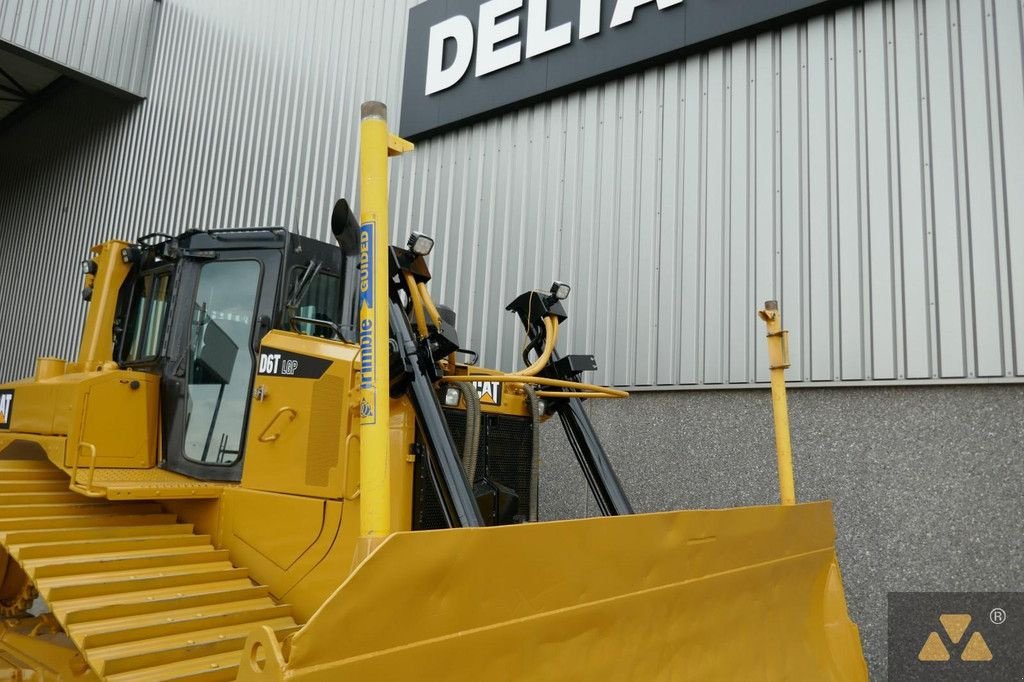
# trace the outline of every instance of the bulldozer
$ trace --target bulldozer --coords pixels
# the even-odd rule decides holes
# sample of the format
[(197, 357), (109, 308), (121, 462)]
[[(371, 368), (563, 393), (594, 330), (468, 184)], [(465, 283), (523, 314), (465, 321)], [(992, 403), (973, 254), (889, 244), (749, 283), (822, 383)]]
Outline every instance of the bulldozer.
[[(87, 311), (77, 360), (38, 358), (33, 376), (0, 385), (0, 665), (10, 679), (144, 681), (189, 680), (865, 680), (867, 675), (857, 627), (848, 617), (829, 502), (795, 502), (783, 374), (789, 359), (776, 305), (766, 305), (781, 504), (635, 514), (586, 410), (586, 401), (625, 398), (626, 392), (581, 380), (598, 366), (592, 355), (559, 352), (559, 330), (568, 323), (569, 284), (560, 282), (515, 296), (506, 309), (523, 324), (523, 367), (513, 371), (485, 368), (460, 341), (457, 315), (430, 297), (432, 238), (414, 231), (404, 246), (389, 246), (388, 160), (413, 148), (388, 130), (385, 105), (368, 101), (360, 112), (360, 217), (341, 199), (331, 215), (332, 245), (279, 228), (197, 230), (96, 244), (82, 265)], [(539, 519), (540, 427), (558, 418), (601, 516), (552, 522)]]

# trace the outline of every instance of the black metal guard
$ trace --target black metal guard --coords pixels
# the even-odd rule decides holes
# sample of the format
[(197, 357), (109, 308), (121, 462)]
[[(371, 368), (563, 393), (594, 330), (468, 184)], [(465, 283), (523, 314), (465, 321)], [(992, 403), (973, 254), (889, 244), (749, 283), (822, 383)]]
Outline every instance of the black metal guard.
[[(573, 391), (562, 389), (551, 389), (564, 391), (566, 398), (552, 398), (554, 408), (558, 415), (593, 495), (603, 515), (621, 515), (635, 513), (610, 463), (597, 434), (579, 399), (570, 397)], [(528, 292), (521, 295), (508, 306), (507, 310), (517, 313), (526, 328), (530, 341), (528, 348), (542, 348), (545, 331), (542, 321), (543, 316), (550, 315), (564, 321), (567, 315), (559, 300), (542, 292)], [(577, 376), (564, 373), (558, 369), (566, 364), (557, 362), (562, 358), (556, 351), (541, 376), (565, 380), (576, 380)], [(529, 358), (524, 356), (524, 362), (529, 363)]]
[(412, 334), (410, 323), (400, 304), (392, 300), (390, 306), (390, 327), (409, 379), (409, 394), (416, 412), (421, 431), (425, 436), (425, 453), (429, 466), (432, 480), (449, 527), (468, 527), (485, 525), (469, 482), (465, 474), (455, 445), (430, 378), (424, 367), (418, 344)]
[(621, 515), (635, 513), (611, 465), (592, 424), (583, 408), (582, 401), (577, 398), (568, 398), (563, 400), (557, 398), (554, 406), (593, 495), (599, 506), (603, 515)]

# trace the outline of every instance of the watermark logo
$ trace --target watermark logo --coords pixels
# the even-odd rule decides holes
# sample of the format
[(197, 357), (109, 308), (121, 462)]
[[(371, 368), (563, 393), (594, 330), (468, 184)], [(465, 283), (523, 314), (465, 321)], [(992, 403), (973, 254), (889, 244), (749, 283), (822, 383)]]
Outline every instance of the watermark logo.
[(965, 682), (999, 680), (1024, 682), (1024, 592), (900, 593), (888, 594), (888, 638), (887, 679), (891, 681)]
[[(970, 614), (943, 614), (938, 617), (942, 628), (953, 646), (959, 645), (972, 619)], [(993, 656), (981, 632), (976, 630), (971, 635), (959, 656), (961, 661), (984, 662), (991, 661)], [(930, 661), (947, 661), (951, 658), (949, 650), (937, 631), (931, 631), (918, 655), (918, 660), (923, 662)]]

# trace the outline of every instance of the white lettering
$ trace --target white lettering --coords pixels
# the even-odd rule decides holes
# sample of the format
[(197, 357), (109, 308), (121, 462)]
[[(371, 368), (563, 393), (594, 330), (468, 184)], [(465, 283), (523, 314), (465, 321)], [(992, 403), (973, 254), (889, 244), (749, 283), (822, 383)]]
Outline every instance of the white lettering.
[[(463, 77), (468, 69), (473, 53), (473, 28), (469, 19), (462, 15), (457, 15), (431, 27), (430, 32), (427, 65), (425, 94), (430, 95), (453, 86)], [(453, 62), (447, 68), (443, 68), (444, 48), (447, 40), (455, 40), (455, 56)]]
[[(632, 21), (635, 9), (653, 0), (617, 0), (610, 24), (612, 28)], [(656, 0), (658, 9), (662, 10), (675, 5), (681, 4), (684, 0)]]
[(547, 6), (548, 0), (529, 0), (527, 22), (526, 57), (531, 58), (569, 44), (571, 40), (571, 21), (552, 28), (547, 28)]
[(601, 8), (601, 0), (581, 0), (578, 34), (578, 38), (581, 39), (600, 33)]
[(494, 49), (496, 44), (518, 35), (519, 31), (519, 16), (514, 16), (498, 21), (501, 17), (522, 7), (522, 0), (490, 0), (480, 5), (475, 75), (478, 77), (507, 67), (521, 61), (521, 41), (516, 41), (498, 49)]
[(261, 354), (259, 362), (259, 373), (264, 374), (276, 374), (278, 370), (278, 364), (281, 358), (281, 354)]
[[(573, 22), (569, 21), (548, 28), (549, 0), (527, 0), (527, 14), (524, 40), (520, 40), (520, 17), (517, 11), (523, 8), (524, 0), (488, 0), (480, 5), (476, 36), (472, 21), (465, 15), (456, 15), (430, 27), (426, 68), (425, 92), (428, 96), (453, 87), (465, 76), (476, 53), (475, 76), (479, 77), (522, 62), (525, 45), (525, 57), (529, 59), (572, 44)], [(602, 5), (614, 3), (609, 29), (633, 22), (636, 9), (655, 1), (658, 11), (681, 5), (685, 0), (579, 0), (577, 39), (583, 39), (600, 34), (602, 27)], [(454, 57), (448, 66), (444, 66), (446, 49), (450, 52), (454, 46)]]

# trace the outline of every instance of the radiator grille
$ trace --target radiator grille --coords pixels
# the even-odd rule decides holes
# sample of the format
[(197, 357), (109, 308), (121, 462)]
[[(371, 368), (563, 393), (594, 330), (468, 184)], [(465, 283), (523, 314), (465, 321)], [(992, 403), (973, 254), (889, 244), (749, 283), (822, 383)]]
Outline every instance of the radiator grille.
[[(477, 468), (477, 478), (486, 477), (490, 480), (515, 490), (519, 498), (519, 515), (527, 517), (530, 501), (530, 476), (532, 437), (532, 424), (529, 419), (485, 414), (481, 420), (481, 438)], [(414, 529), (434, 529), (447, 527), (441, 505), (433, 486), (428, 464), (421, 456), (417, 461), (415, 469), (416, 487), (414, 501), (413, 519)], [(463, 452), (466, 424), (466, 414), (463, 410), (445, 409), (444, 413), (460, 458)]]

